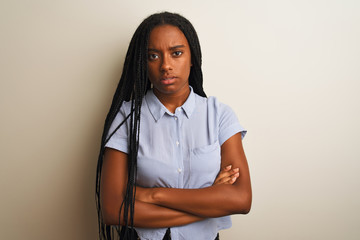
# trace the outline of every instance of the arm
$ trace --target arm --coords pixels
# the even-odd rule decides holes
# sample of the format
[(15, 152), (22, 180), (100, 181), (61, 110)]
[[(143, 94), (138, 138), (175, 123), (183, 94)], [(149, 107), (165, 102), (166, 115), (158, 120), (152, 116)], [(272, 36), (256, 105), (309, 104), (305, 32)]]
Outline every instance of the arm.
[[(113, 149), (107, 148), (105, 151), (101, 177), (101, 198), (102, 214), (106, 225), (119, 225), (119, 210), (125, 194), (127, 179), (127, 160), (128, 162), (127, 154)], [(203, 218), (187, 213), (178, 210), (170, 209), (166, 207), (159, 206), (152, 204), (139, 201), (135, 200), (134, 222), (134, 226), (139, 227), (154, 228), (184, 225), (193, 222), (202, 220)], [(121, 219), (123, 219), (123, 214), (121, 214)]]
[(239, 168), (238, 172), (239, 176), (233, 184), (222, 184), (200, 189), (185, 189), (163, 188), (138, 188), (136, 198), (147, 203), (151, 203), (185, 212), (203, 217), (218, 217), (233, 214), (245, 214), (249, 212), (251, 207), (252, 196), (249, 169), (242, 145), (241, 134), (237, 133), (226, 141), (221, 147), (221, 167), (231, 165), (235, 168)]

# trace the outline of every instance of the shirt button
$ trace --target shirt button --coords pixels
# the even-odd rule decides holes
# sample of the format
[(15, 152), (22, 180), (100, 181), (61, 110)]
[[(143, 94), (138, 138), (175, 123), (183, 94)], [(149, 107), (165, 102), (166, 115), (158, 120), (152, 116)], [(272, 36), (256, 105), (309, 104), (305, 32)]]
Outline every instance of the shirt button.
[(179, 146), (180, 142), (179, 144), (179, 141), (176, 141), (176, 145)]
[(176, 120), (179, 118), (175, 117), (173, 118)]
[(182, 169), (180, 168), (178, 168), (178, 172), (181, 173), (182, 171)]

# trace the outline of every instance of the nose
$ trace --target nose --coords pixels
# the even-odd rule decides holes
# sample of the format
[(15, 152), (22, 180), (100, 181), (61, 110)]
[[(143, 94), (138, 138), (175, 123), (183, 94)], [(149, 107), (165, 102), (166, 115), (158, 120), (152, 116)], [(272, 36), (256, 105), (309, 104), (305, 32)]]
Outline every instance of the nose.
[(160, 68), (162, 69), (160, 70), (165, 72), (171, 70), (172, 70), (172, 68), (171, 57), (168, 56), (164, 56), (162, 60)]

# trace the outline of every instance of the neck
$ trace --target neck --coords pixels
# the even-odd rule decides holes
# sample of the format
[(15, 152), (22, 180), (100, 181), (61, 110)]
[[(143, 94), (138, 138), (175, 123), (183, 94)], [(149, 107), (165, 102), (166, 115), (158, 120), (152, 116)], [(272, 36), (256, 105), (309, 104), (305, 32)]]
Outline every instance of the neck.
[(163, 93), (154, 88), (153, 91), (155, 95), (160, 101), (170, 112), (174, 113), (177, 107), (182, 106), (185, 102), (187, 99), (190, 93), (190, 89), (191, 88), (187, 87), (182, 91), (180, 91), (176, 93), (170, 94)]

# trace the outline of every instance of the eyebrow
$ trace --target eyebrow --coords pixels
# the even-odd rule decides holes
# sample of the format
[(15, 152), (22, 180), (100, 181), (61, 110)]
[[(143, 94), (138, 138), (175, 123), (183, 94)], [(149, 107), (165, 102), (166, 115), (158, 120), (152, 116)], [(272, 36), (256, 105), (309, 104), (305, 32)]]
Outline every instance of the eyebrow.
[[(184, 45), (176, 45), (171, 47), (168, 49), (172, 50), (180, 48), (184, 48), (186, 46)], [(159, 52), (161, 52), (159, 50), (152, 48), (148, 48), (148, 51)]]

